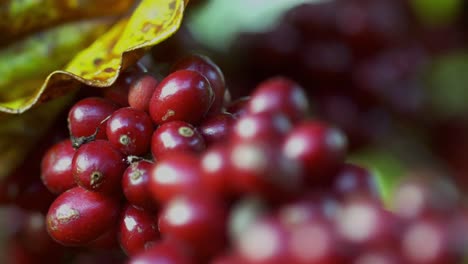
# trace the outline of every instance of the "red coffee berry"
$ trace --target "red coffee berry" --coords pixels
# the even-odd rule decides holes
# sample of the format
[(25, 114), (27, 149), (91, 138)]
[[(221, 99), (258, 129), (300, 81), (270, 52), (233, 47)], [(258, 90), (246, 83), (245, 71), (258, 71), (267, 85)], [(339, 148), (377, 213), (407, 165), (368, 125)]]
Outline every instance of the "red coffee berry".
[(279, 112), (263, 112), (253, 114), (249, 113), (239, 118), (235, 123), (232, 130), (231, 138), (234, 142), (241, 141), (251, 141), (253, 142), (258, 141), (267, 142), (272, 144), (281, 142), (283, 138), (292, 128), (292, 124), (289, 118), (288, 118), (283, 114)]
[(284, 157), (274, 146), (259, 142), (252, 142), (248, 141), (230, 145), (228, 154), (229, 158), (230, 166), (232, 170), (230, 174), (231, 178), (230, 180), (235, 188), (242, 193), (251, 193), (260, 194), (273, 199), (277, 200), (285, 197), (285, 195), (297, 194), (302, 187), (302, 178), (300, 174), (300, 168), (297, 162)]
[(166, 241), (162, 241), (154, 244), (151, 248), (146, 251), (136, 255), (130, 259), (129, 264), (153, 264), (157, 263), (184, 264), (191, 264), (194, 262), (187, 253), (182, 249), (173, 243), (170, 243)]
[(262, 218), (256, 220), (245, 229), (234, 242), (236, 251), (244, 262), (240, 263), (290, 263), (288, 253), (288, 235), (287, 231), (276, 219), (268, 218)]
[(208, 80), (204, 76), (197, 72), (188, 70), (180, 70), (170, 74), (157, 86), (151, 98), (149, 111), (153, 121), (157, 124), (161, 124), (165, 122), (177, 120), (195, 124), (201, 121), (208, 111), (212, 104), (214, 99), (213, 92)]
[(93, 97), (83, 99), (75, 104), (70, 110), (68, 116), (68, 124), (71, 136), (76, 138), (83, 137), (87, 137), (92, 135), (99, 129), (95, 139), (106, 139), (106, 122), (102, 122), (115, 111), (119, 107), (111, 101), (103, 98)]
[(50, 235), (59, 243), (68, 246), (81, 246), (97, 238), (108, 230), (115, 222), (117, 218), (119, 210), (119, 205), (117, 201), (101, 193), (89, 191), (80, 187), (75, 187), (59, 195), (51, 205), (46, 217), (47, 229)]
[(42, 181), (49, 191), (55, 194), (59, 194), (75, 186), (76, 184), (73, 177), (72, 170), (72, 160), (76, 150), (72, 146), (72, 141), (68, 139), (55, 144), (47, 151), (42, 160), (41, 165), (41, 177)]
[(247, 112), (247, 105), (251, 98), (250, 96), (246, 96), (237, 99), (229, 104), (227, 107), (226, 111), (232, 114), (236, 119), (241, 117), (245, 115)]
[(151, 75), (147, 74), (148, 75), (143, 75), (137, 79), (133, 81), (130, 85), (130, 89), (128, 95), (128, 102), (131, 107), (139, 110), (148, 112), (149, 108), (150, 100), (154, 91), (159, 83), (157, 79)]
[(128, 256), (133, 256), (151, 247), (159, 237), (159, 233), (157, 219), (153, 214), (143, 209), (139, 209), (131, 205), (126, 205), (123, 210), (119, 225), (119, 232), (118, 237), (121, 247)]
[(267, 80), (259, 84), (252, 95), (247, 107), (249, 113), (271, 112), (269, 111), (277, 112), (282, 112), (295, 122), (301, 120), (308, 114), (309, 108), (309, 104), (304, 89), (294, 82), (288, 79), (281, 77), (276, 77)]
[(341, 196), (345, 199), (348, 196), (365, 195), (377, 198), (379, 197), (378, 189), (376, 180), (373, 174), (372, 174), (367, 170), (361, 167), (351, 164), (344, 164), (339, 171), (335, 177), (333, 185), (333, 189), (335, 193)]
[(108, 141), (102, 140), (96, 140), (82, 145), (76, 152), (72, 162), (72, 169), (75, 181), (78, 185), (91, 191), (96, 191), (108, 193), (116, 193), (120, 190), (121, 178), (123, 173), (126, 168), (123, 155), (111, 145)]
[(235, 120), (232, 115), (226, 112), (221, 112), (221, 113), (208, 117), (202, 121), (202, 123), (198, 126), (198, 130), (203, 137), (206, 144), (208, 146), (218, 142), (223, 142), (227, 140), (229, 135), (231, 131), (231, 128)]
[(283, 146), (283, 153), (289, 158), (300, 162), (305, 170), (307, 181), (312, 184), (323, 183), (328, 183), (332, 180), (331, 176), (337, 171), (344, 160), (346, 153), (346, 138), (342, 132), (321, 122), (313, 121), (307, 121), (296, 126), (286, 137)]
[(121, 107), (125, 107), (129, 106), (129, 93), (131, 84), (142, 76), (146, 70), (140, 64), (136, 64), (135, 66), (128, 69), (121, 73), (121, 74), (116, 81), (111, 87), (104, 89), (103, 96), (119, 105)]
[(159, 218), (159, 228), (162, 235), (176, 239), (184, 242), (192, 248), (197, 254), (207, 256), (212, 256), (224, 247), (226, 217), (224, 210), (223, 205), (213, 198), (208, 195), (199, 193), (193, 193), (191, 194), (181, 194), (170, 200), (162, 211)]
[(224, 98), (225, 92), (225, 83), (224, 76), (222, 72), (218, 66), (209, 58), (205, 56), (201, 55), (192, 55), (184, 58), (180, 60), (173, 66), (172, 70), (190, 70), (198, 72), (207, 78), (213, 91), (214, 95), (214, 101), (212, 105), (209, 110), (210, 113), (216, 113), (220, 112), (223, 105)]
[(215, 145), (203, 153), (200, 159), (201, 175), (201, 181), (203, 186), (207, 191), (216, 195), (220, 197), (228, 197), (232, 194), (233, 190), (231, 183), (231, 170), (229, 158), (229, 151), (227, 146), (223, 145)]
[(128, 107), (119, 109), (113, 113), (107, 122), (106, 131), (108, 141), (117, 149), (124, 154), (129, 155), (135, 155), (137, 156), (146, 154), (149, 150), (149, 145), (151, 140), (151, 136), (153, 132), (153, 124), (149, 115), (142, 111)]
[(172, 122), (167, 122), (158, 127), (154, 132), (151, 141), (151, 151), (155, 159), (158, 160), (168, 155), (180, 152), (188, 152), (197, 153), (203, 151), (205, 148), (205, 143), (203, 138), (197, 130), (193, 126), (188, 123), (180, 121), (170, 121)]
[(144, 160), (132, 163), (124, 172), (122, 178), (122, 186), (123, 192), (128, 202), (133, 205), (141, 208), (148, 209), (154, 209), (156, 206), (153, 200), (148, 186), (150, 178), (150, 172), (154, 164), (151, 162)]
[(177, 195), (188, 192), (198, 190), (201, 185), (201, 170), (200, 172), (198, 157), (188, 153), (179, 153), (167, 156), (157, 162), (150, 173), (150, 178), (149, 187), (155, 201), (163, 204), (165, 203)]

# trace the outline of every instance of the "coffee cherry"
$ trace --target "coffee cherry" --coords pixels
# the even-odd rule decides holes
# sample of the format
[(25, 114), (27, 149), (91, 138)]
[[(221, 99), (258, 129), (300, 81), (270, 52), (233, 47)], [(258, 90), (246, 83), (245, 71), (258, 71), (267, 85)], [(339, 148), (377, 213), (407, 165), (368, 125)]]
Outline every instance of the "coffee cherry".
[(149, 150), (149, 146), (153, 129), (153, 124), (149, 115), (142, 111), (128, 107), (119, 109), (112, 114), (107, 122), (106, 133), (108, 140), (114, 147), (124, 154), (129, 155), (135, 155), (137, 156), (146, 154)]
[(136, 255), (130, 259), (129, 264), (154, 264), (158, 263), (183, 264), (192, 264), (193, 262), (189, 255), (182, 249), (173, 243), (169, 243), (165, 241), (154, 243), (154, 245), (146, 251)]
[(239, 255), (243, 261), (242, 263), (250, 263), (254, 264), (261, 263), (290, 263), (288, 253), (288, 235), (287, 230), (275, 219), (267, 218), (263, 218), (257, 220), (248, 227), (245, 231), (241, 233), (239, 237), (235, 242), (235, 248)]
[(198, 126), (198, 130), (203, 137), (205, 142), (207, 146), (209, 146), (215, 143), (222, 142), (226, 141), (231, 131), (231, 128), (234, 122), (234, 117), (230, 114), (226, 112), (221, 112), (221, 113), (208, 117)]
[(199, 55), (192, 55), (184, 58), (180, 60), (173, 66), (172, 70), (190, 70), (198, 72), (207, 78), (213, 91), (214, 95), (214, 101), (212, 105), (209, 110), (210, 113), (216, 113), (220, 112), (223, 105), (225, 92), (225, 82), (223, 73), (220, 69), (212, 60), (205, 56)]
[(378, 189), (376, 180), (373, 174), (372, 174), (367, 170), (361, 167), (351, 164), (344, 164), (335, 177), (333, 185), (333, 189), (335, 193), (341, 196), (345, 199), (349, 196), (353, 196), (364, 195), (377, 198), (377, 200), (379, 196)]
[(247, 110), (251, 113), (270, 112), (282, 112), (292, 120), (295, 122), (301, 120), (308, 114), (309, 106), (304, 90), (299, 85), (288, 79), (281, 77), (277, 77), (265, 81), (258, 85), (253, 94), (247, 106)]
[(229, 157), (230, 166), (232, 170), (232, 179), (230, 180), (238, 191), (242, 193), (253, 193), (260, 194), (273, 199), (280, 199), (290, 194), (299, 193), (302, 185), (302, 179), (300, 173), (300, 167), (296, 162), (285, 157), (272, 145), (256, 142), (243, 142), (231, 145), (228, 153)]
[(340, 165), (344, 160), (346, 152), (346, 137), (338, 130), (320, 122), (312, 121), (307, 121), (296, 126), (286, 137), (283, 146), (283, 152), (285, 156), (293, 160), (299, 161), (305, 170), (307, 181), (312, 184), (322, 183), (330, 183), (332, 179), (331, 176), (338, 170)]
[(74, 187), (60, 195), (51, 205), (46, 217), (47, 229), (50, 235), (59, 243), (68, 246), (81, 246), (97, 238), (108, 230), (108, 228), (114, 224), (118, 215), (119, 205), (117, 201), (109, 197), (97, 192), (92, 192), (79, 187)]
[(83, 99), (75, 104), (70, 110), (68, 116), (68, 126), (70, 131), (70, 135), (75, 138), (92, 136), (98, 128), (99, 130), (96, 136), (96, 139), (106, 139), (106, 122), (102, 122), (115, 111), (119, 107), (111, 101), (103, 98), (95, 97), (91, 97)]
[(72, 163), (72, 169), (75, 181), (78, 185), (91, 191), (96, 191), (108, 193), (118, 193), (120, 189), (121, 179), (123, 173), (126, 167), (124, 161), (123, 155), (111, 145), (108, 141), (100, 140), (95, 140), (97, 141), (90, 142), (80, 147), (75, 154)]
[(151, 75), (143, 75), (137, 79), (133, 81), (130, 85), (130, 89), (128, 95), (128, 102), (131, 107), (135, 109), (148, 112), (149, 108), (150, 100), (153, 93), (159, 83), (157, 79)]
[(131, 84), (142, 77), (146, 69), (139, 63), (134, 66), (130, 68), (125, 70), (117, 79), (115, 83), (110, 87), (105, 89), (103, 93), (104, 98), (108, 99), (114, 102), (121, 107), (129, 107), (129, 102), (128, 98)]
[(188, 70), (180, 70), (170, 74), (157, 86), (151, 98), (149, 111), (153, 121), (157, 124), (161, 124), (165, 122), (178, 120), (179, 121), (184, 121), (189, 123), (196, 124), (200, 122), (206, 114), (213, 103), (214, 97), (212, 89), (208, 81), (204, 76), (197, 72)]
[(203, 151), (205, 148), (205, 143), (203, 138), (197, 130), (191, 125), (185, 122), (179, 121), (170, 121), (172, 122), (167, 122), (158, 127), (154, 132), (151, 141), (151, 151), (155, 159), (158, 160), (165, 156), (179, 152), (184, 152), (197, 153)]
[(234, 125), (231, 134), (231, 140), (235, 142), (239, 141), (248, 142), (268, 142), (272, 144), (276, 142), (281, 142), (283, 138), (293, 127), (291, 121), (284, 114), (277, 112), (264, 112), (253, 114), (249, 113), (239, 118)]
[(156, 217), (151, 213), (143, 209), (139, 209), (130, 205), (124, 207), (122, 215), (119, 225), (119, 234), (118, 236), (120, 244), (122, 248), (128, 256), (133, 256), (150, 248), (156, 241), (159, 237), (159, 234)]
[(251, 98), (249, 96), (245, 96), (245, 97), (238, 98), (238, 99), (230, 103), (227, 107), (226, 111), (230, 113), (237, 119), (243, 116), (247, 113), (247, 105)]
[(122, 178), (122, 186), (123, 192), (128, 202), (133, 205), (137, 207), (143, 208), (149, 210), (154, 209), (156, 206), (153, 200), (148, 186), (150, 178), (150, 171), (154, 165), (153, 163), (145, 160), (132, 163), (124, 172)]
[(192, 154), (180, 152), (172, 155), (167, 156), (157, 162), (150, 172), (150, 178), (149, 187), (155, 201), (164, 204), (174, 197), (180, 194), (192, 191), (199, 191), (201, 186), (201, 173), (198, 158)]
[(229, 151), (227, 146), (223, 145), (215, 145), (203, 153), (200, 159), (201, 174), (201, 178), (202, 184), (206, 190), (220, 197), (229, 197), (233, 192), (233, 188), (231, 185), (231, 170), (229, 158)]
[(75, 151), (72, 146), (71, 140), (67, 139), (56, 144), (50, 148), (44, 156), (41, 163), (41, 177), (42, 181), (49, 191), (55, 194), (59, 194), (75, 186), (75, 184), (72, 172), (72, 161)]
[(219, 203), (214, 199), (208, 195), (199, 193), (193, 193), (191, 194), (182, 194), (177, 196), (168, 202), (160, 214), (159, 223), (159, 228), (163, 236), (171, 237), (186, 243), (196, 251), (198, 255), (212, 256), (224, 247), (226, 216), (224, 212), (223, 204)]

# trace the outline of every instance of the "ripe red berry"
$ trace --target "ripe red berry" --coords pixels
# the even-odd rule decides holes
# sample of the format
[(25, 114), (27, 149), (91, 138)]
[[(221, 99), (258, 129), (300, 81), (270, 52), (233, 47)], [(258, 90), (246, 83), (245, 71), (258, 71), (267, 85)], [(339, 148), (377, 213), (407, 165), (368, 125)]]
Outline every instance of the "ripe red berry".
[(168, 241), (162, 241), (154, 244), (151, 248), (146, 251), (136, 255), (130, 259), (129, 264), (154, 264), (158, 263), (183, 264), (191, 264), (194, 262), (187, 253), (182, 249), (173, 243), (169, 243)]
[(224, 247), (226, 217), (222, 203), (218, 203), (214, 198), (205, 194), (195, 193), (191, 194), (182, 194), (169, 201), (161, 212), (159, 220), (159, 228), (163, 236), (171, 237), (187, 244), (199, 254), (206, 256), (212, 256)]
[(346, 138), (342, 132), (334, 128), (322, 123), (314, 121), (307, 121), (296, 126), (286, 137), (283, 146), (283, 153), (289, 158), (300, 162), (305, 170), (307, 181), (312, 184), (322, 183), (329, 183), (333, 174), (337, 171), (344, 160), (346, 153)]
[(221, 112), (221, 113), (211, 116), (203, 120), (201, 124), (197, 127), (203, 137), (205, 141), (207, 146), (211, 145), (218, 142), (223, 142), (227, 140), (229, 135), (231, 131), (231, 128), (235, 120), (233, 116), (226, 112)]
[(126, 205), (123, 210), (122, 216), (120, 219), (118, 236), (121, 247), (128, 256), (132, 256), (144, 251), (151, 247), (159, 237), (159, 232), (157, 222), (157, 218), (151, 213), (143, 209), (139, 209), (131, 205)]
[(301, 87), (296, 83), (288, 79), (281, 77), (277, 77), (265, 81), (258, 85), (253, 94), (247, 106), (248, 112), (255, 113), (274, 111), (272, 112), (281, 112), (288, 116), (291, 120), (296, 121), (303, 119), (308, 114), (309, 108), (307, 97), (302, 87)]
[(93, 135), (98, 128), (99, 130), (96, 136), (96, 139), (106, 139), (106, 122), (100, 123), (112, 114), (119, 107), (111, 101), (103, 98), (93, 97), (83, 99), (75, 104), (70, 110), (68, 116), (68, 124), (71, 136), (76, 138), (83, 137), (87, 137)]
[(220, 197), (229, 197), (233, 193), (233, 189), (231, 185), (231, 176), (230, 174), (231, 170), (229, 158), (229, 154), (228, 147), (224, 145), (215, 145), (203, 153), (200, 159), (201, 173), (201, 179), (203, 187), (209, 192), (214, 194)]
[(151, 140), (151, 136), (153, 132), (153, 124), (149, 115), (142, 111), (128, 107), (119, 109), (113, 113), (107, 122), (106, 132), (108, 140), (114, 147), (124, 154), (129, 155), (135, 155), (137, 156), (146, 154), (149, 150), (149, 145)]
[(72, 170), (72, 160), (76, 150), (72, 146), (72, 141), (68, 139), (57, 143), (54, 145), (47, 151), (42, 160), (41, 165), (41, 177), (42, 181), (49, 191), (55, 194), (59, 194), (75, 186), (76, 184), (73, 177)]
[(273, 145), (257, 142), (244, 142), (230, 145), (229, 150), (229, 161), (231, 169), (231, 181), (236, 189), (242, 193), (251, 193), (260, 194), (276, 200), (283, 198), (288, 195), (298, 194), (302, 187), (302, 178), (300, 174), (300, 168), (297, 162), (284, 157)]
[(351, 164), (344, 164), (335, 177), (333, 185), (333, 191), (337, 194), (341, 196), (345, 199), (349, 196), (353, 196), (364, 195), (377, 198), (379, 197), (378, 189), (376, 180), (373, 174), (372, 174), (367, 170), (361, 167)]
[(212, 60), (205, 56), (199, 55), (192, 55), (186, 57), (179, 61), (173, 66), (172, 70), (190, 70), (198, 72), (207, 78), (212, 88), (214, 95), (214, 101), (212, 105), (209, 110), (210, 113), (216, 113), (220, 112), (223, 105), (225, 92), (225, 81), (223, 73), (220, 69)]
[(161, 124), (165, 122), (177, 120), (195, 124), (201, 121), (206, 114), (213, 103), (214, 97), (212, 89), (208, 81), (204, 76), (197, 72), (188, 70), (180, 70), (172, 73), (164, 79), (162, 81), (155, 90), (150, 101), (150, 114), (153, 120), (157, 124)]
[(128, 98), (129, 96), (130, 86), (134, 81), (138, 79), (143, 75), (146, 70), (139, 64), (135, 65), (135, 66), (128, 69), (121, 73), (121, 74), (116, 81), (111, 87), (104, 89), (103, 96), (119, 105), (121, 107), (125, 107), (129, 106), (129, 102)]
[(183, 152), (167, 156), (157, 162), (150, 173), (150, 178), (149, 187), (154, 199), (162, 205), (177, 195), (188, 192), (198, 190), (201, 185), (201, 172), (199, 166), (199, 162), (197, 157), (191, 154)]
[(170, 121), (172, 122), (167, 122), (158, 127), (153, 133), (151, 141), (151, 151), (155, 159), (158, 160), (168, 155), (180, 152), (186, 152), (197, 153), (203, 151), (205, 148), (205, 143), (203, 138), (197, 130), (193, 126), (188, 123), (180, 121)]
[(245, 115), (247, 112), (247, 105), (251, 98), (250, 96), (245, 96), (247, 97), (242, 97), (237, 99), (229, 104), (227, 107), (226, 111), (232, 114), (236, 119), (241, 117)]
[(267, 142), (272, 144), (281, 142), (283, 138), (292, 128), (292, 123), (288, 117), (279, 112), (264, 112), (260, 113), (253, 113), (255, 114), (248, 113), (237, 120), (232, 128), (231, 138), (234, 142), (241, 141), (250, 141), (254, 142), (257, 141)]
[(116, 193), (120, 190), (121, 178), (126, 167), (124, 161), (124, 156), (107, 141), (103, 140), (96, 140), (82, 145), (76, 152), (72, 162), (72, 168), (75, 181), (79, 186), (92, 191), (98, 191), (108, 193)]
[(131, 107), (139, 110), (149, 112), (149, 106), (151, 97), (159, 82), (156, 78), (151, 75), (147, 74), (148, 75), (143, 75), (137, 79), (133, 81), (130, 85), (130, 89), (128, 95), (128, 102)]
[(128, 202), (133, 205), (141, 208), (148, 209), (154, 209), (156, 206), (153, 200), (148, 186), (149, 182), (150, 175), (150, 171), (154, 164), (148, 161), (143, 160), (136, 162), (132, 163), (124, 172), (122, 178), (122, 186), (123, 192)]
[(71, 246), (80, 246), (92, 241), (107, 231), (109, 227), (113, 226), (117, 218), (119, 209), (119, 205), (117, 201), (103, 194), (86, 190), (80, 187), (75, 187), (61, 194), (51, 205), (46, 217), (47, 229), (50, 235), (58, 242), (64, 245)]

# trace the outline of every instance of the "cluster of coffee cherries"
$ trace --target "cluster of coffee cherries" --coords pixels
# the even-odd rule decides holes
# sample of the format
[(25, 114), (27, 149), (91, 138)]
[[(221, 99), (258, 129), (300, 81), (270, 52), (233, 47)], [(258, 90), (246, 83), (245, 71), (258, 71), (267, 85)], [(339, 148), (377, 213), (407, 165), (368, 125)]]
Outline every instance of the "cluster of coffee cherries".
[[(453, 263), (462, 257), (463, 248), (452, 245), (465, 245), (458, 235), (452, 235), (447, 225), (433, 211), (432, 191), (419, 181), (394, 199), (402, 201), (397, 213), (387, 211), (379, 197), (374, 178), (366, 169), (345, 162), (348, 141), (341, 131), (328, 124), (312, 118), (309, 103), (303, 89), (294, 81), (281, 77), (274, 77), (261, 82), (254, 90), (251, 96), (231, 101), (220, 68), (207, 57), (193, 54), (175, 63), (170, 73), (160, 80), (149, 73), (133, 74), (131, 80), (107, 90), (102, 97), (88, 97), (77, 102), (68, 113), (69, 138), (53, 145), (42, 158), (41, 179), (48, 190), (57, 196), (50, 206), (44, 221), (48, 233), (56, 242), (67, 247), (80, 247), (97, 249), (120, 248), (128, 256), (127, 263), (212, 263), (216, 264), (331, 263)], [(456, 223), (458, 227), (468, 228), (468, 214)]]

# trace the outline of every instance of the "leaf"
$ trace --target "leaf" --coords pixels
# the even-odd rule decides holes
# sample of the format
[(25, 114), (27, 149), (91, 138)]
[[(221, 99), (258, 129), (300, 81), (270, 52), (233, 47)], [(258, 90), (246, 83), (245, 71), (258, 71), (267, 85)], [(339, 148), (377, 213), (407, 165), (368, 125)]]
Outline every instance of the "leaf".
[(9, 0), (0, 2), (0, 32), (2, 32), (2, 37), (0, 44), (10, 43), (19, 37), (32, 32), (47, 28), (67, 22), (76, 21), (99, 17), (112, 16), (121, 14), (127, 10), (133, 4), (134, 0), (121, 0), (117, 1), (111, 0), (87, 1), (40, 0)]
[[(22, 113), (29, 109), (36, 104), (53, 98), (57, 95), (65, 93), (83, 83), (89, 85), (99, 87), (107, 87), (113, 84), (122, 70), (135, 63), (148, 49), (164, 40), (176, 32), (181, 23), (186, 2), (182, 0), (142, 0), (132, 14), (124, 17), (109, 30), (101, 36), (88, 47), (77, 54), (64, 69), (57, 69), (44, 78), (42, 85), (34, 86), (30, 80), (41, 80), (39, 72), (45, 72), (39, 67), (29, 71), (26, 75), (22, 75), (21, 80), (13, 81), (14, 78), (0, 84), (0, 112), (15, 113)], [(21, 96), (11, 98), (10, 94), (16, 94)], [(7, 63), (0, 59), (0, 64)], [(22, 62), (27, 64), (28, 60)], [(27, 68), (29, 66), (20, 66)], [(23, 51), (27, 53), (31, 51)]]

